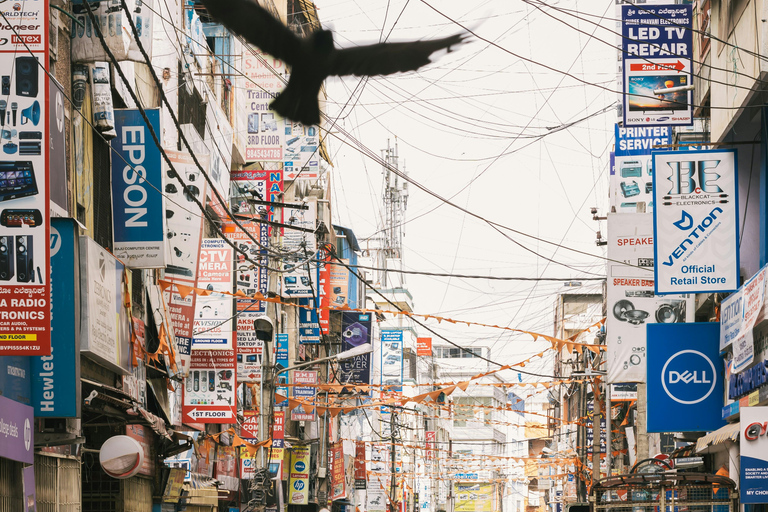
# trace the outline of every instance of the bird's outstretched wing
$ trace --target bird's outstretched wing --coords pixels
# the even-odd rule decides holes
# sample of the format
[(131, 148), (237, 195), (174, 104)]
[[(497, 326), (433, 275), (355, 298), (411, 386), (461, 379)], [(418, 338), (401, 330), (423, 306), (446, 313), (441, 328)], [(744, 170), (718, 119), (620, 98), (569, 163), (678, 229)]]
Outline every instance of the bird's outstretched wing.
[(446, 38), (395, 43), (382, 43), (337, 50), (329, 57), (328, 75), (342, 76), (347, 75), (367, 76), (384, 75), (415, 70), (431, 62), (430, 56), (437, 51), (450, 48), (459, 45), (466, 38), (466, 34), (457, 34)]
[(217, 19), (230, 30), (242, 36), (250, 43), (266, 53), (291, 65), (297, 61), (297, 57), (302, 51), (300, 38), (262, 7), (254, 0), (201, 0), (210, 15)]

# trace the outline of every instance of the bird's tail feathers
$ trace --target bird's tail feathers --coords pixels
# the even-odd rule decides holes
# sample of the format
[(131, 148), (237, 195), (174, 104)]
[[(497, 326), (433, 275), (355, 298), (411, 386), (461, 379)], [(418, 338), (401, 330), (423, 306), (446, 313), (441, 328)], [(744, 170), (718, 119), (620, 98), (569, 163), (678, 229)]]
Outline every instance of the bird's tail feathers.
[(316, 96), (309, 96), (298, 93), (292, 93), (291, 88), (287, 88), (274, 99), (270, 105), (271, 109), (284, 118), (299, 122), (306, 126), (320, 125), (320, 113), (318, 101)]

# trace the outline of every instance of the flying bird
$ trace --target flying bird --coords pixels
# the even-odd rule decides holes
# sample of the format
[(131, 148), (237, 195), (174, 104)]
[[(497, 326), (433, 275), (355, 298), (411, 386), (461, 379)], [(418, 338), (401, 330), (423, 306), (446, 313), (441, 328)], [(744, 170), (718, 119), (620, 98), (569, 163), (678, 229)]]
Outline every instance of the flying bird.
[(349, 75), (362, 76), (386, 75), (416, 70), (431, 62), (431, 55), (438, 50), (450, 50), (465, 39), (466, 34), (456, 34), (445, 38), (392, 43), (381, 43), (342, 49), (335, 49), (332, 32), (328, 30), (318, 30), (306, 37), (299, 37), (266, 10), (253, 0), (201, 0), (209, 14), (233, 32), (242, 36), (251, 44), (291, 66), (291, 73), (287, 86), (270, 104), (270, 108), (281, 116), (308, 126), (320, 124), (318, 97), (323, 81), (328, 77)]

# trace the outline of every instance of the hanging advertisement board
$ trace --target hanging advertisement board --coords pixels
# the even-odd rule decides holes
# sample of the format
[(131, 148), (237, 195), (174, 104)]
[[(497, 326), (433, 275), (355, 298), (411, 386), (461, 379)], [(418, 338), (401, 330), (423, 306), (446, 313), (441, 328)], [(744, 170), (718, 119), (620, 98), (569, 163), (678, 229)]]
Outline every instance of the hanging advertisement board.
[(79, 320), (80, 310), (80, 291), (78, 226), (74, 220), (63, 218), (51, 218), (51, 307), (54, 314), (51, 319), (51, 350), (50, 355), (31, 357), (32, 393), (32, 403), (37, 417), (79, 417), (81, 404), (80, 394), (80, 357), (78, 343), (80, 328)]
[(691, 85), (692, 57), (693, 53), (692, 34), (692, 5), (633, 5), (622, 5), (622, 32), (624, 119), (624, 127), (664, 125), (671, 126), (689, 126), (693, 124), (692, 91), (683, 89)]
[(655, 255), (655, 290), (657, 294), (730, 292), (739, 288), (739, 253), (738, 188), (735, 150), (709, 150), (711, 151), (654, 152), (654, 217)]
[(346, 473), (344, 456), (342, 443), (338, 442), (331, 447), (332, 456), (331, 479), (331, 499), (336, 500), (343, 499), (346, 495)]
[(291, 455), (289, 489), (289, 498), (288, 503), (294, 505), (304, 505), (308, 504), (309, 492), (310, 453), (310, 445), (302, 446), (294, 445)]
[(9, 459), (29, 464), (34, 462), (34, 434), (33, 430), (34, 410), (31, 406), (21, 404), (0, 395), (0, 456)]
[(185, 381), (182, 415), (183, 423), (234, 423), (236, 419), (237, 404), (235, 395), (236, 383), (236, 364), (235, 353), (233, 349), (223, 350), (199, 349), (193, 348), (191, 356), (190, 372)]
[(381, 331), (381, 384), (385, 386), (390, 386), (386, 389), (391, 392), (402, 392), (403, 364), (403, 331), (400, 330), (396, 331)]
[[(164, 275), (165, 279), (181, 286), (197, 287), (198, 267), (203, 228), (203, 215), (194, 212), (196, 207), (192, 201), (192, 195), (196, 196), (204, 203), (207, 191), (207, 183), (189, 153), (166, 150), (166, 154), (176, 170), (188, 186), (189, 192), (184, 192), (178, 182), (170, 177), (173, 173), (163, 161), (166, 178), (165, 194), (167, 199), (165, 210), (167, 237), (167, 263)], [(188, 370), (193, 333), (194, 317), (197, 294), (189, 293), (183, 297), (174, 286), (163, 292), (174, 329), (176, 348), (180, 355), (182, 364), (181, 373), (185, 376)], [(201, 153), (196, 155), (203, 168), (207, 170), (209, 166), (209, 155)]]
[(425, 431), (426, 451), (426, 459), (431, 460), (435, 458), (436, 431)]
[(0, 112), (4, 116), (2, 148), (0, 155), (0, 200), (2, 207), (0, 218), (0, 289), (3, 293), (0, 299), (0, 355), (47, 355), (51, 352), (50, 325), (50, 236), (49, 137), (50, 119), (49, 112), (48, 45), (49, 7), (46, 1), (39, 5), (15, 4), (13, 10), (7, 7), (7, 14), (16, 24), (0, 24), (0, 59), (3, 92), (0, 101)]
[(233, 312), (232, 286), (233, 266), (233, 250), (224, 240), (216, 238), (207, 238), (202, 241), (199, 261), (198, 280), (198, 287), (214, 292), (226, 292), (226, 294), (218, 293), (198, 297), (195, 307), (193, 342), (193, 348), (207, 348), (221, 350), (227, 349), (233, 350), (233, 323), (231, 319)]
[(739, 337), (742, 330), (743, 314), (743, 287), (735, 292), (728, 295), (721, 303), (720, 324), (720, 350), (723, 351), (729, 347), (735, 339)]
[(284, 152), (285, 157), (284, 164), (284, 180), (291, 180), (301, 179), (308, 180), (317, 180), (320, 175), (319, 163), (320, 159), (319, 146), (319, 128), (315, 126), (306, 127), (300, 123), (285, 120), (286, 138)]
[(354, 469), (355, 489), (366, 489), (367, 476), (366, 461), (366, 445), (364, 441), (355, 441), (355, 454)]
[(715, 323), (693, 323), (689, 324), (648, 324), (647, 432), (708, 432), (716, 430), (726, 424), (721, 415), (724, 392), (724, 372), (719, 355), (719, 325)]
[[(266, 248), (269, 244), (268, 228), (267, 224), (252, 222), (241, 222), (242, 228), (232, 224), (227, 225), (226, 236), (243, 252), (235, 252), (236, 271), (235, 276), (236, 291), (240, 292), (250, 298), (259, 292), (266, 297), (268, 290), (268, 275), (267, 271), (268, 259), (266, 252)], [(239, 316), (252, 317), (265, 315), (267, 302), (261, 301), (255, 301), (248, 298), (238, 298), (236, 301), (237, 311), (243, 313)]]
[(125, 266), (89, 237), (81, 236), (79, 240), (81, 309), (80, 325), (86, 327), (81, 331), (80, 352), (113, 371), (123, 374), (130, 374), (130, 329), (131, 315), (125, 310), (123, 298)]
[(733, 343), (733, 357), (731, 365), (731, 373), (736, 374), (743, 370), (753, 363), (755, 358), (755, 342), (753, 334), (753, 330), (764, 303), (766, 272), (765, 267), (743, 284), (741, 289), (743, 298), (741, 302), (743, 304), (742, 321), (740, 332)]
[[(372, 325), (371, 314), (367, 313), (350, 312), (344, 311), (342, 315), (342, 352), (358, 346), (371, 343)], [(340, 367), (338, 379), (342, 384), (370, 384), (371, 353), (368, 353), (340, 361)]]
[[(317, 252), (317, 246), (315, 234), (286, 227), (284, 231), (283, 244), (284, 249), (292, 255), (283, 258), (282, 265), (283, 269), (281, 295), (288, 297), (304, 297), (312, 298), (316, 296), (318, 284), (317, 275), (317, 264), (309, 260), (314, 260)], [(306, 203), (307, 209), (295, 208), (284, 209), (283, 222), (289, 225), (307, 229), (316, 230), (317, 201), (310, 201)]]
[(651, 153), (655, 146), (672, 144), (672, 131), (670, 126), (643, 127), (627, 128), (616, 125), (615, 130), (615, 152), (614, 167), (615, 171), (611, 176), (611, 206), (615, 208), (615, 213), (638, 213), (651, 212), (653, 208), (653, 173)]
[(494, 489), (493, 484), (487, 483), (461, 483), (457, 482), (453, 484), (456, 498), (456, 503), (454, 507), (454, 512), (491, 512), (493, 503)]
[(244, 410), (243, 413), (244, 419), (241, 428), (241, 436), (245, 439), (259, 439), (259, 410)]
[[(276, 216), (276, 208), (263, 205), (253, 204), (252, 199), (263, 201), (282, 202), (283, 182), (283, 170), (261, 170), (243, 169), (231, 171), (231, 188), (230, 203), (232, 212), (243, 216), (252, 215), (254, 219), (261, 219), (266, 216), (268, 221), (277, 222), (282, 222), (282, 209), (279, 209), (279, 216)], [(270, 227), (268, 233), (272, 232)]]
[[(180, 186), (164, 179), (160, 150), (153, 141), (150, 132), (138, 109), (119, 109), (114, 112), (117, 135), (110, 143), (114, 152), (111, 169), (113, 234), (114, 255), (131, 268), (162, 268), (166, 266), (165, 197), (158, 189), (167, 181), (166, 191), (172, 186), (174, 190)], [(145, 112), (155, 133), (161, 136), (159, 109), (149, 109)]]
[(765, 434), (764, 426), (768, 416), (768, 407), (761, 406), (741, 407), (740, 414), (740, 447), (741, 455), (739, 480), (740, 494), (740, 502), (747, 505), (768, 503), (768, 457), (768, 438)]
[(241, 115), (246, 116), (247, 132), (245, 162), (282, 162), (286, 128), (283, 118), (269, 109), (269, 104), (273, 101), (275, 96), (283, 90), (288, 77), (283, 62), (264, 53), (256, 47), (249, 47), (243, 57), (244, 77), (243, 81), (246, 95), (245, 111)]
[(432, 338), (420, 337), (417, 340), (417, 356), (432, 356)]
[(607, 295), (608, 313), (606, 322), (607, 366), (607, 383), (646, 382), (646, 325), (653, 323), (679, 323), (693, 321), (693, 297), (681, 295), (655, 296), (654, 291), (653, 269), (654, 263), (654, 241), (651, 215), (641, 214), (608, 214), (608, 272)]
[[(302, 371), (296, 370), (291, 373), (293, 383), (292, 392), (294, 398), (304, 400), (308, 402), (313, 402), (317, 394), (318, 375), (317, 371)], [(316, 410), (312, 409), (308, 414), (303, 407), (300, 406), (291, 411), (291, 421), (314, 421), (316, 418)]]
[(321, 342), (320, 327), (318, 316), (318, 311), (316, 305), (318, 302), (316, 298), (299, 298), (298, 301), (299, 306), (298, 310), (299, 318), (299, 344), (318, 344)]

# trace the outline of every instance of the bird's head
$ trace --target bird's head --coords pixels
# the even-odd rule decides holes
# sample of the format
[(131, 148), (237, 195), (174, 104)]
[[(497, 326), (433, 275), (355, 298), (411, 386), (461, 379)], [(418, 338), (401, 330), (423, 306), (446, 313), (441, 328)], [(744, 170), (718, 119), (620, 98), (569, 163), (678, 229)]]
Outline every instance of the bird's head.
[(311, 37), (312, 46), (317, 50), (331, 52), (334, 48), (333, 32), (326, 30), (318, 30), (313, 33), (310, 37)]

